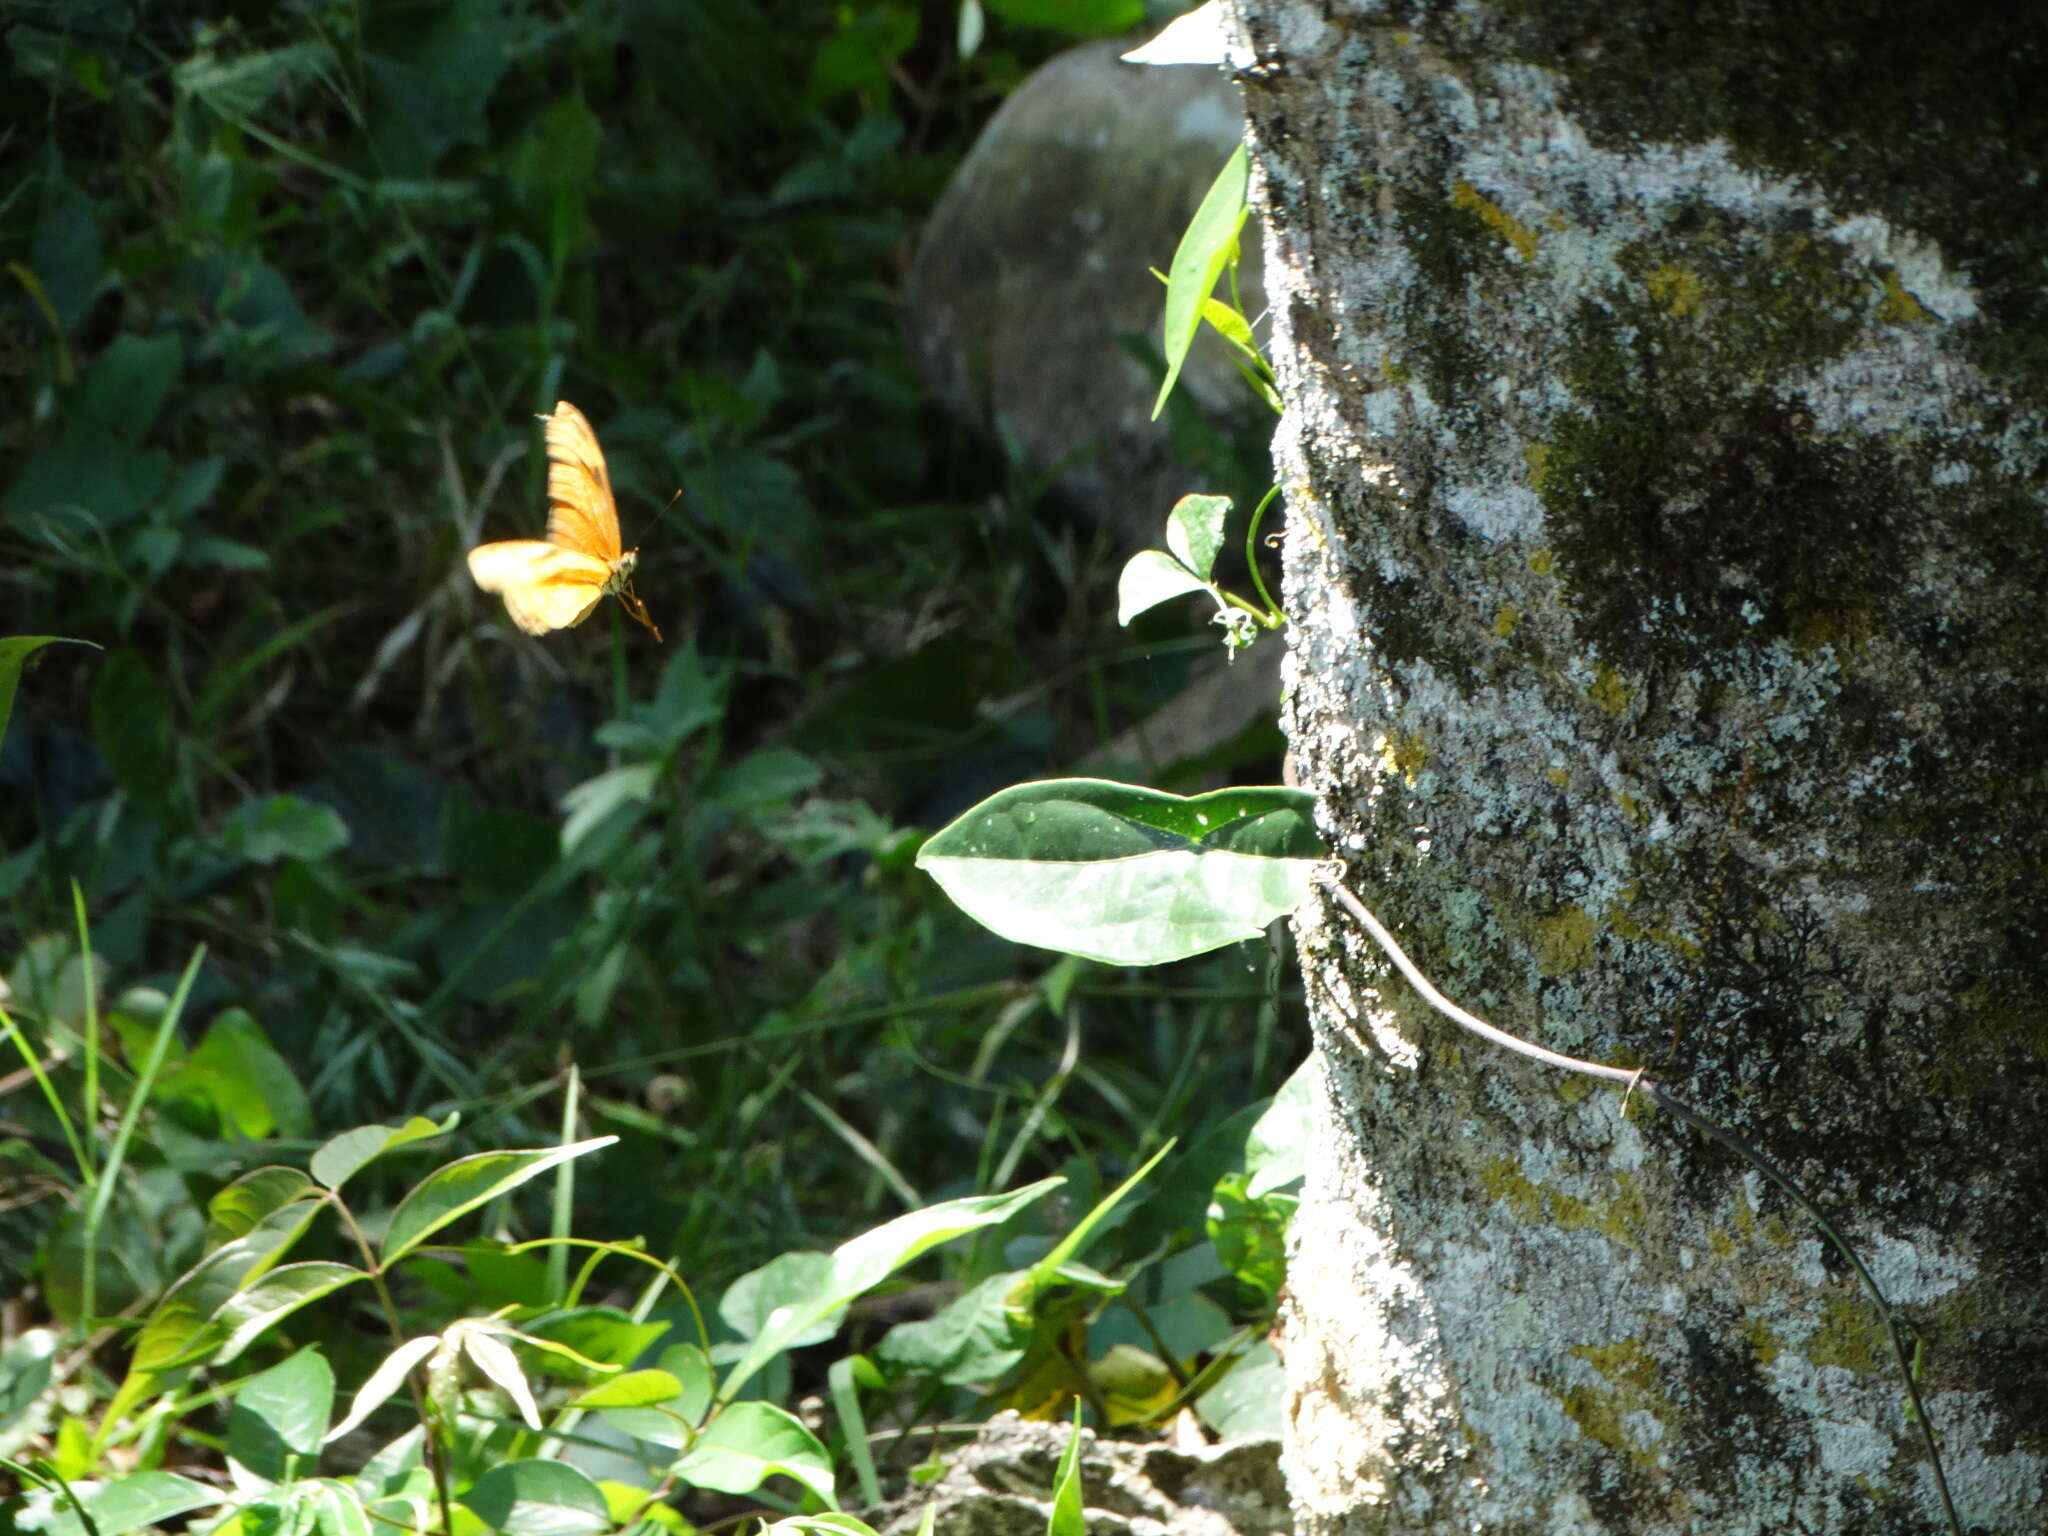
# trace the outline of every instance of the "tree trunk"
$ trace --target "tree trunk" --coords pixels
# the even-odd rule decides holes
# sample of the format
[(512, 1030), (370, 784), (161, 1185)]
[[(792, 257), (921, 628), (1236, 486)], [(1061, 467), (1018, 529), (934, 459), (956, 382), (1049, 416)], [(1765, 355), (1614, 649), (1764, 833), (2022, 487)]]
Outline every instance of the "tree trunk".
[[(2047, 26), (2037, 8), (1849, 0), (1828, 7), (1627, 1), (1232, 0), (1232, 60), (1246, 87), (1282, 394), (1293, 751), (1356, 889), (1452, 998), (1513, 1032), (1574, 1055), (1640, 1067), (1787, 1169), (1833, 1217), (1924, 1345), (1920, 1381), (1963, 1528), (2018, 1533), (2048, 1526), (2048, 858), (2048, 597)], [(1290, 1281), (1290, 1478), (1302, 1532), (1931, 1532), (1947, 1525), (1881, 1314), (1800, 1210), (1730, 1151), (1621, 1092), (1511, 1058), (1430, 1015), (1338, 908), (1310, 906), (1300, 928), (1321, 1064), (1319, 1122)]]

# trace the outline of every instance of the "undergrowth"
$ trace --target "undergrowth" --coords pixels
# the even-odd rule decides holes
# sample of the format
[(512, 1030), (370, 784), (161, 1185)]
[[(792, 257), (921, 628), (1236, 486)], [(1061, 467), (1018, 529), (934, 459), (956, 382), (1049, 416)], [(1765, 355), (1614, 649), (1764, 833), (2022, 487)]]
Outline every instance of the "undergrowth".
[[(952, 7), (498, 3), (89, 4), (0, 15), (15, 86), (0, 107), (8, 319), (0, 631), (92, 641), (37, 653), (0, 742), (0, 961), (11, 1044), (0, 1068), (1, 1451), (62, 1484), (156, 1469), (225, 1476), (238, 1380), (317, 1353), (351, 1393), (390, 1343), (514, 1307), (560, 1310), (581, 1257), (559, 1247), (501, 1262), (522, 1240), (640, 1242), (719, 1315), (741, 1277), (933, 1205), (1063, 1176), (1062, 1191), (972, 1248), (909, 1270), (911, 1320), (1038, 1257), (1174, 1136), (1180, 1146), (1093, 1236), (1088, 1265), (1021, 1305), (1020, 1338), (1064, 1341), (978, 1377), (895, 1368), (856, 1381), (851, 1406), (936, 1423), (1010, 1407), (1144, 1425), (1186, 1404), (1205, 1365), (1243, 1360), (1273, 1307), (1285, 1196), (1251, 1188), (1245, 1137), (1302, 1049), (1280, 966), (1246, 948), (1154, 978), (1017, 950), (958, 914), (911, 866), (923, 833), (1003, 783), (1075, 762), (1172, 689), (1201, 642), (1117, 641), (1105, 619), (1123, 549), (1059, 508), (1033, 475), (937, 416), (901, 346), (895, 288), (920, 220), (980, 121), (1062, 35), (1001, 22), (963, 60)], [(434, 1161), (616, 1137), (552, 1202), (539, 1184), (492, 1198), (457, 1246), (426, 1249), (390, 1276), (385, 1318), (336, 1296), (245, 1342), (231, 1375), (158, 1382), (106, 1423), (140, 1332), (219, 1242), (219, 1202), (266, 1169), (304, 1169), (337, 1134), (431, 1121)], [(539, 530), (544, 472), (535, 413), (569, 398), (596, 423), (665, 649), (608, 613), (543, 643), (516, 634), (462, 571), (465, 547)], [(350, 1209), (387, 1215), (428, 1170), (418, 1150), (364, 1166)], [(800, 1350), (766, 1396), (782, 1408), (827, 1389)], [(581, 1284), (627, 1315), (644, 1292), (605, 1267)], [(346, 1223), (308, 1227), (309, 1262), (341, 1263)], [(1090, 1371), (1111, 1358), (1157, 1371), (1113, 1392)], [(903, 1319), (892, 1312), (846, 1341), (848, 1359)]]

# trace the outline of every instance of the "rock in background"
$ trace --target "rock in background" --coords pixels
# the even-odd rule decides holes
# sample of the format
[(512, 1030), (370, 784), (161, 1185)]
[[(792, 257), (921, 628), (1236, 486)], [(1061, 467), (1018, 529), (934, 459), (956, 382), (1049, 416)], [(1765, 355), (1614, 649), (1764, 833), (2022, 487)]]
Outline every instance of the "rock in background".
[[(1129, 41), (1084, 44), (1048, 62), (1016, 90), (986, 128), (932, 214), (906, 287), (906, 318), (910, 344), (933, 391), (953, 413), (1019, 449), (1032, 467), (1059, 470), (1060, 491), (1142, 547), (1156, 542), (1166, 513), (1180, 494), (1208, 488), (1170, 457), (1166, 423), (1149, 420), (1158, 380), (1118, 340), (1135, 332), (1157, 349), (1164, 289), (1149, 269), (1167, 270), (1186, 223), (1243, 133), (1239, 90), (1217, 69), (1147, 67), (1120, 62)], [(1212, 335), (1203, 337), (1184, 372), (1180, 388), (1209, 409), (1251, 420), (1262, 411)], [(1244, 296), (1248, 315), (1260, 313), (1256, 234), (1247, 234)]]

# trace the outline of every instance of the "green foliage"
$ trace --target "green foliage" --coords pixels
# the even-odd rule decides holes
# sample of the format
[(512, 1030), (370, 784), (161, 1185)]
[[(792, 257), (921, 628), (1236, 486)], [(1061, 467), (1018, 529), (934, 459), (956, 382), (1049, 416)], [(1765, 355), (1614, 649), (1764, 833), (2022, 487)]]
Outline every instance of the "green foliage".
[(1313, 827), (1313, 795), (1282, 787), (1250, 787), (1187, 797), (1099, 780), (1066, 779), (1019, 785), (983, 801), (924, 843), (917, 861), (967, 913), (1003, 936), (1111, 964), (1151, 966), (1254, 938), (1300, 903), (1324, 849)]
[[(1163, 409), (1210, 307), (1215, 284), (1227, 269), (1232, 273), (1234, 290), (1240, 236), (1248, 215), (1248, 151), (1241, 144), (1226, 162), (1182, 236), (1168, 275), (1163, 337), (1166, 371), (1153, 411), (1155, 419)], [(1226, 320), (1217, 328), (1263, 371), (1264, 365), (1243, 320), (1241, 301), (1228, 308), (1216, 305), (1218, 317), (1235, 315), (1235, 321)]]
[[(686, 1528), (665, 1496), (721, 1488), (820, 1529), (855, 1529), (826, 1507), (923, 1453), (910, 1428), (1005, 1405), (1111, 1411), (1094, 1367), (1139, 1348), (1190, 1382), (1267, 1323), (1262, 1292), (1220, 1263), (1205, 1214), (1219, 1177), (1244, 1170), (1240, 1111), (1286, 1070), (1290, 1002), (1236, 953), (1155, 982), (1015, 951), (955, 912), (914, 869), (924, 831), (1013, 777), (1074, 762), (1178, 686), (1188, 648), (1121, 642), (1102, 624), (1120, 552), (933, 416), (899, 341), (895, 280), (923, 212), (1001, 92), (1066, 38), (1129, 25), (1135, 3), (977, 7), (976, 47), (954, 51), (912, 5), (563, 6), (527, 0), (255, 8), (196, 2), (165, 11), (85, 4), (15, 23), (4, 127), (40, 149), (0, 214), (19, 334), (0, 513), (3, 606), (81, 645), (0, 639), (0, 1014), (14, 1073), (0, 1152), (0, 1272), (25, 1278), (30, 1327), (0, 1363), (0, 1447), (28, 1486), (0, 1523), (84, 1535), (235, 1516), (226, 1533)], [(515, 635), (460, 570), (466, 545), (540, 530), (545, 476), (532, 414), (569, 397), (596, 421), (666, 650), (607, 616), (543, 643)], [(992, 1302), (937, 1365), (862, 1307), (912, 1282)], [(1222, 1126), (1238, 1144), (1202, 1176), (1112, 1195), (1177, 1134), (1204, 1144)], [(1134, 1279), (1200, 1322), (1155, 1344), (1123, 1301)], [(791, 1416), (807, 1393), (831, 1391), (825, 1427)], [(636, 1484), (593, 1449), (625, 1438)], [(950, 1303), (897, 1327), (955, 1329)]]
[(57, 636), (0, 637), (0, 742), (4, 742), (7, 725), (21, 673), (37, 651), (51, 644), (74, 643)]
[(1127, 626), (1139, 615), (1175, 598), (1195, 591), (1207, 592), (1217, 606), (1213, 621), (1225, 628), (1225, 646), (1231, 654), (1253, 643), (1259, 630), (1280, 628), (1287, 620), (1266, 589), (1257, 558), (1259, 524), (1275, 493), (1270, 491), (1252, 516), (1246, 535), (1246, 564), (1261, 601), (1256, 605), (1223, 589), (1213, 578), (1231, 506), (1229, 498), (1211, 495), (1184, 495), (1169, 514), (1166, 532), (1167, 551), (1144, 550), (1127, 560), (1118, 582), (1118, 623)]
[[(57, 1457), (24, 1466), (25, 1492), (0, 1506), (18, 1531), (114, 1536), (181, 1517), (351, 1532), (389, 1521), (447, 1523), (455, 1507), (504, 1532), (607, 1531), (676, 1520), (663, 1498), (683, 1488), (750, 1497), (782, 1479), (818, 1511), (838, 1508), (838, 1457), (852, 1458), (870, 1503), (879, 1487), (866, 1445), (833, 1447), (773, 1397), (739, 1395), (791, 1349), (837, 1337), (851, 1306), (935, 1247), (1009, 1226), (1066, 1182), (1050, 1178), (1004, 1195), (950, 1199), (886, 1222), (824, 1254), (787, 1254), (731, 1285), (717, 1313), (733, 1337), (715, 1342), (681, 1274), (634, 1242), (593, 1242), (581, 1274), (563, 1290), (534, 1289), (515, 1261), (524, 1249), (573, 1241), (566, 1233), (510, 1248), (475, 1241), (458, 1249), (460, 1272), (425, 1242), (575, 1159), (618, 1150), (616, 1137), (456, 1157), (416, 1178), (387, 1208), (358, 1206), (338, 1189), (381, 1159), (419, 1150), (454, 1127), (419, 1121), (346, 1130), (309, 1153), (314, 1176), (282, 1163), (255, 1168), (211, 1197), (190, 1268), (164, 1289), (131, 1337), (127, 1375), (99, 1411), (97, 1429), (59, 1440)], [(1131, 1281), (1080, 1263), (1171, 1149), (1170, 1143), (1057, 1237), (1047, 1232), (1035, 1263), (989, 1276), (928, 1323), (897, 1324), (870, 1358), (851, 1356), (831, 1372), (843, 1426), (866, 1425), (861, 1402), (972, 1384), (996, 1387), (992, 1402), (1092, 1404), (1109, 1424), (1161, 1418), (1191, 1400), (1241, 1417), (1248, 1330), (1200, 1370), (1112, 1339), (1088, 1369), (1087, 1326), (1128, 1290)], [(380, 1353), (335, 1310), (334, 1295), (354, 1286), (397, 1339), (422, 1309), (398, 1299), (421, 1283), (460, 1298), (455, 1316)], [(227, 1489), (148, 1467), (180, 1435), (223, 1449), (233, 1481)], [(1266, 1111), (1216, 1194), (1228, 1199), (1266, 1171), (1254, 1152), (1287, 1142), (1280, 1105)], [(0, 1415), (2, 1434), (62, 1393), (43, 1353)], [(649, 1272), (630, 1311), (582, 1300), (601, 1265)], [(322, 1475), (329, 1448), (376, 1425), (379, 1448), (347, 1475)], [(601, 1480), (578, 1461), (579, 1423), (594, 1413), (612, 1431)], [(999, 1335), (1009, 1348), (918, 1353), (922, 1340)], [(87, 1161), (100, 1188), (121, 1175), (120, 1141)], [(228, 1369), (253, 1348), (277, 1362), (234, 1378)], [(337, 1379), (360, 1373), (345, 1412), (336, 1417)], [(348, 1258), (300, 1258), (298, 1250), (321, 1242)], [(1159, 1391), (1132, 1391), (1132, 1376), (1160, 1378)], [(186, 1004), (183, 988), (164, 1014), (172, 1026)], [(1146, 1313), (1133, 1313), (1157, 1344), (1166, 1343)], [(1245, 1265), (1239, 1283), (1260, 1283), (1260, 1265)]]

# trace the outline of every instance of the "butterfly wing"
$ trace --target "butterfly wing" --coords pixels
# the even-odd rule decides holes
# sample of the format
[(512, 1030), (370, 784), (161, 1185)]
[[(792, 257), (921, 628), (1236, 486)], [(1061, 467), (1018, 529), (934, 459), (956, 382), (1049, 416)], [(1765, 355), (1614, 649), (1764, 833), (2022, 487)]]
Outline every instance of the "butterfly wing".
[(610, 564), (553, 543), (521, 540), (486, 544), (468, 551), (470, 573), (483, 591), (502, 594), (511, 620), (523, 631), (535, 635), (580, 624), (601, 599), (613, 575)]
[(550, 464), (548, 488), (550, 507), (548, 538), (550, 543), (613, 565), (621, 558), (622, 546), (615, 503), (603, 455), (590, 424), (581, 411), (567, 401), (558, 401), (553, 414), (546, 418), (545, 438)]

